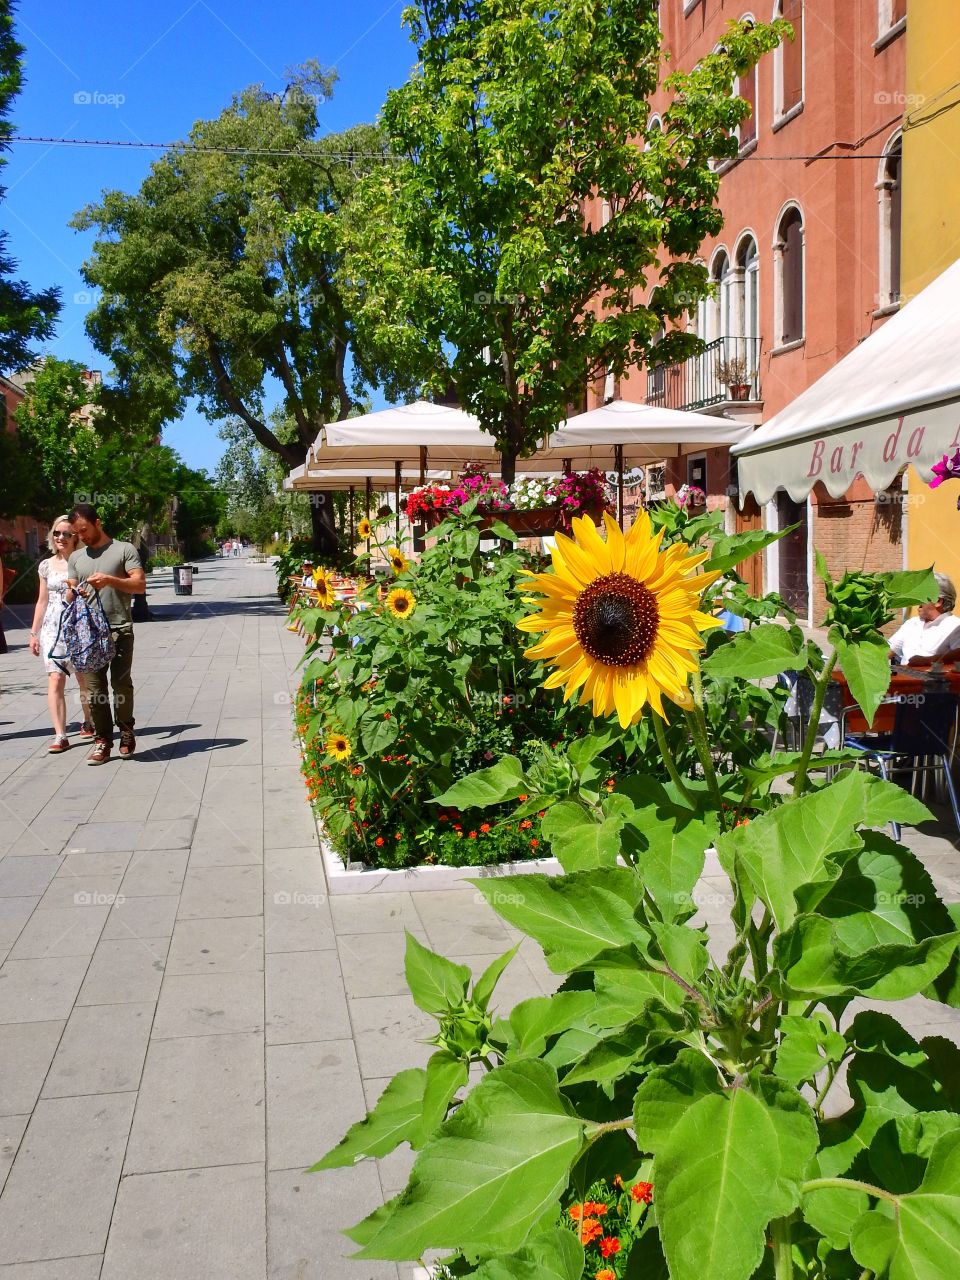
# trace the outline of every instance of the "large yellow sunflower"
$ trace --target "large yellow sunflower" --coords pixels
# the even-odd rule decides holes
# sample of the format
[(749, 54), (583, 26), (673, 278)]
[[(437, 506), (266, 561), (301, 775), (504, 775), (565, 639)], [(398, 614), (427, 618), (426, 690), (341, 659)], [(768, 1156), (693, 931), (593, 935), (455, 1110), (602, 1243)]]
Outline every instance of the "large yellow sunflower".
[(359, 522), (357, 526), (357, 535), (359, 540), (368, 540), (372, 535), (372, 524), (368, 517), (363, 517)]
[(405, 557), (400, 549), (395, 546), (390, 546), (387, 551), (387, 555), (392, 567), (394, 574), (398, 576), (405, 572), (409, 566), (409, 560)]
[(352, 753), (352, 747), (349, 739), (344, 733), (334, 732), (329, 735), (325, 743), (326, 752), (336, 760), (343, 761), (349, 758)]
[(696, 652), (704, 645), (700, 632), (720, 623), (698, 609), (701, 592), (720, 575), (714, 572), (690, 576), (710, 553), (691, 554), (683, 543), (660, 550), (663, 532), (652, 533), (649, 516), (643, 511), (625, 536), (612, 516), (604, 515), (606, 542), (589, 516), (572, 520), (573, 539), (558, 534), (552, 556), (554, 573), (532, 574), (526, 586), (544, 598), (527, 600), (541, 609), (518, 623), (523, 631), (546, 633), (524, 656), (547, 661), (555, 667), (544, 683), (547, 688), (565, 687), (565, 702), (579, 690), (581, 705), (592, 700), (595, 716), (617, 715), (623, 728), (638, 720), (647, 702), (663, 718), (662, 696), (683, 700), (689, 676), (697, 667)]
[(404, 588), (396, 588), (388, 593), (386, 600), (386, 606), (389, 612), (396, 618), (402, 620), (408, 618), (414, 611), (416, 607), (416, 599), (412, 592)]

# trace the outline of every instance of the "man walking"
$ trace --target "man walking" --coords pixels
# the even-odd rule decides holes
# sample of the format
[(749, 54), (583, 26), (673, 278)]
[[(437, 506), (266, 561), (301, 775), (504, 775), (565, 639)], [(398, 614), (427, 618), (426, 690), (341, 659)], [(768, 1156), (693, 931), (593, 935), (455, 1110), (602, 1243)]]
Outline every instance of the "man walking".
[(82, 544), (69, 558), (67, 602), (71, 601), (79, 584), (82, 593), (84, 584), (97, 590), (115, 642), (116, 652), (111, 662), (98, 672), (86, 672), (86, 684), (96, 739), (94, 748), (87, 760), (88, 765), (104, 764), (110, 759), (113, 744), (114, 722), (108, 690), (108, 672), (112, 689), (115, 718), (120, 731), (119, 751), (122, 758), (131, 756), (135, 750), (134, 723), (134, 693), (131, 673), (134, 643), (132, 620), (132, 596), (146, 591), (145, 575), (138, 553), (131, 543), (112, 539), (103, 529), (98, 513), (91, 504), (81, 503), (74, 507), (69, 518)]

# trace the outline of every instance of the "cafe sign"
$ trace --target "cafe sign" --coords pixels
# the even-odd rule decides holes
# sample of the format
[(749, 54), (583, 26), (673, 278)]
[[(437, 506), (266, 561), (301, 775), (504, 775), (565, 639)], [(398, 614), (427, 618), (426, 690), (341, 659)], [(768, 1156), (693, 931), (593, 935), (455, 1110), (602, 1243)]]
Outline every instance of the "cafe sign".
[(887, 489), (906, 465), (913, 464), (923, 480), (930, 480), (933, 465), (946, 453), (960, 448), (960, 401), (952, 401), (825, 432), (772, 441), (768, 448), (743, 453), (738, 459), (740, 497), (752, 492), (759, 503), (768, 502), (779, 488), (785, 489), (796, 502), (804, 499), (815, 485), (822, 485), (833, 499), (841, 497), (860, 476), (875, 493)]

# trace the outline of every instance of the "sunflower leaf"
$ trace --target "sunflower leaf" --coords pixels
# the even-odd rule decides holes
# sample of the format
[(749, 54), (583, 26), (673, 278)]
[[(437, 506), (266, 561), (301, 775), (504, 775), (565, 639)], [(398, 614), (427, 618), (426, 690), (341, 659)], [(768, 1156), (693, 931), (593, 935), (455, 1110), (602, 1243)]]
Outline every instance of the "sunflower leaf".
[(530, 788), (526, 782), (522, 763), (515, 756), (504, 756), (494, 765), (478, 771), (458, 780), (453, 786), (431, 800), (434, 804), (465, 809), (472, 808), (480, 809), (516, 798)]
[(511, 1255), (487, 1260), (474, 1274), (474, 1280), (580, 1280), (584, 1269), (584, 1251), (575, 1234), (567, 1229), (560, 1227), (535, 1238)]
[(390, 1081), (375, 1106), (365, 1119), (354, 1124), (340, 1142), (307, 1172), (315, 1172), (351, 1165), (364, 1158), (385, 1156), (405, 1141), (409, 1141), (415, 1136), (421, 1122), (427, 1074), (422, 1068), (401, 1071)]
[(457, 964), (425, 947), (408, 930), (406, 937), (405, 976), (415, 1004), (425, 1012), (435, 1016), (442, 1016), (449, 1007), (459, 1005), (464, 998), (471, 978), (471, 970), (466, 966)]
[(747, 680), (767, 678), (789, 670), (803, 670), (807, 664), (807, 648), (802, 633), (797, 627), (786, 628), (770, 623), (737, 634), (729, 642), (719, 645), (703, 662), (704, 672), (717, 679), (736, 678)]
[(527, 1059), (504, 1065), (487, 1074), (416, 1159), (407, 1188), (380, 1229), (357, 1256), (399, 1261), (418, 1258), (429, 1248), (454, 1248), (471, 1251), (508, 1251), (523, 1247), (529, 1234), (559, 1202), (559, 1198), (582, 1147), (584, 1125), (559, 1090), (555, 1071), (540, 1060)]

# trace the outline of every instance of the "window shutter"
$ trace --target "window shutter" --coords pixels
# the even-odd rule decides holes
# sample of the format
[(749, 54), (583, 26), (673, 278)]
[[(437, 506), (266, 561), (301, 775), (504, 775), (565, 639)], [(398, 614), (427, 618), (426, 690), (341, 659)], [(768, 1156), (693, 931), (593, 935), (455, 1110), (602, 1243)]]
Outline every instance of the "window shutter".
[(739, 96), (749, 103), (751, 107), (751, 115), (742, 121), (739, 127), (739, 133), (740, 147), (744, 146), (756, 138), (757, 81), (757, 73), (755, 67), (744, 77), (739, 78), (737, 91)]
[(782, 91), (781, 112), (785, 113), (802, 101), (803, 41), (803, 0), (783, 0), (782, 16), (791, 23), (794, 31), (793, 41), (785, 40), (781, 46), (782, 68)]
[(798, 214), (792, 212), (787, 215), (782, 224), (782, 247), (781, 266), (782, 294), (782, 330), (780, 339), (783, 344), (798, 340), (803, 336), (802, 318), (803, 314), (803, 255), (801, 221)]

